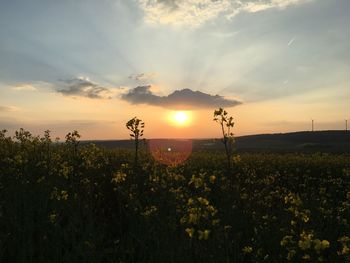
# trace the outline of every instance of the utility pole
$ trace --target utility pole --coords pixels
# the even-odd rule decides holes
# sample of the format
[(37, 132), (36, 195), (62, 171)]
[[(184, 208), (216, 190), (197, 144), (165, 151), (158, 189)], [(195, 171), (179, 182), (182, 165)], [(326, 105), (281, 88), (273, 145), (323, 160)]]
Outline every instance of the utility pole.
[(312, 133), (314, 130), (314, 120), (312, 118)]
[(348, 120), (345, 120), (345, 131), (348, 131)]

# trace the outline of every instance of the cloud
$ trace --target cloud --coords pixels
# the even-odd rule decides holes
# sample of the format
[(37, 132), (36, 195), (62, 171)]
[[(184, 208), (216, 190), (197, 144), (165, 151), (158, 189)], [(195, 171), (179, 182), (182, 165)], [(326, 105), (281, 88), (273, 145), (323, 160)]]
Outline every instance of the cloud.
[(19, 110), (19, 108), (14, 106), (1, 106), (0, 104), (0, 113), (3, 112), (14, 112)]
[(244, 1), (238, 0), (139, 0), (139, 4), (144, 13), (145, 17), (144, 18), (146, 23), (151, 24), (159, 24), (177, 26), (182, 27), (182, 26), (195, 28), (200, 26), (206, 22), (214, 19), (220, 16), (226, 16), (227, 18), (231, 18), (242, 12), (246, 12), (253, 13), (273, 8), (283, 9), (289, 6), (307, 2), (312, 0), (248, 0)]
[(32, 85), (30, 84), (20, 84), (22, 85), (18, 85), (11, 88), (12, 90), (19, 91), (37, 91), (38, 89)]
[(64, 88), (56, 88), (56, 91), (64, 95), (69, 96), (74, 96), (87, 97), (93, 99), (111, 99), (113, 94), (112, 90), (108, 88), (100, 86), (97, 84), (91, 81), (87, 78), (72, 78), (74, 79), (61, 80), (61, 84), (62, 82), (64, 86)]
[(133, 74), (128, 77), (130, 79), (141, 82), (148, 81), (152, 80), (156, 75), (156, 73), (154, 72), (147, 72), (149, 73), (145, 73)]
[(236, 100), (227, 99), (221, 96), (217, 95), (212, 95), (208, 94), (198, 91), (194, 91), (187, 89), (177, 90), (167, 96), (159, 96), (154, 94), (151, 90), (151, 86), (150, 85), (146, 86), (139, 86), (130, 90), (128, 93), (122, 95), (122, 99), (132, 104), (146, 104), (168, 108), (179, 109), (202, 108), (227, 107), (233, 107), (242, 103)]

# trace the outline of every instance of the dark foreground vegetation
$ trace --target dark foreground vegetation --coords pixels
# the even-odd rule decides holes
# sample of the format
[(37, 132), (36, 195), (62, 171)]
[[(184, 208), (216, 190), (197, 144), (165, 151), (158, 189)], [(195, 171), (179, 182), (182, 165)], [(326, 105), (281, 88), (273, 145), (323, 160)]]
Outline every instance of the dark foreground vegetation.
[(0, 133), (0, 262), (186, 262), (350, 262), (350, 155), (308, 154), (233, 154), (230, 167), (226, 165), (227, 157), (224, 153), (196, 152), (185, 162), (176, 166), (166, 166), (156, 162), (146, 150), (140, 151), (136, 165), (133, 150), (118, 150), (99, 148), (92, 144), (79, 146), (79, 135), (75, 132), (68, 134), (65, 143), (52, 142), (47, 131), (44, 137), (34, 137), (21, 129), (14, 138), (7, 137), (4, 131)]

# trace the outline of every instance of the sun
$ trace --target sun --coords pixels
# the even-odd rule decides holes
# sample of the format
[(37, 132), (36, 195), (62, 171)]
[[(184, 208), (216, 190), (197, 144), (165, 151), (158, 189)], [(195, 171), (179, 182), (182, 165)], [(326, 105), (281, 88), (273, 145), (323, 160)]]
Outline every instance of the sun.
[(188, 125), (190, 121), (190, 113), (186, 111), (175, 111), (174, 113), (173, 111), (170, 117), (171, 120), (175, 125), (182, 126)]
[(174, 119), (177, 123), (182, 124), (186, 123), (188, 119), (188, 115), (184, 112), (182, 111), (178, 111), (180, 112), (176, 112), (174, 115)]

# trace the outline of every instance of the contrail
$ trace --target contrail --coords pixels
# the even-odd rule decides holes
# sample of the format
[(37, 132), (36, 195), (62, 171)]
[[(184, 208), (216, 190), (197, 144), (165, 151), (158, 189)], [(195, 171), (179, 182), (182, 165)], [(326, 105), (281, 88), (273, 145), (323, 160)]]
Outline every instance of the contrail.
[(288, 43), (287, 45), (289, 46), (295, 41), (295, 37), (293, 37)]

